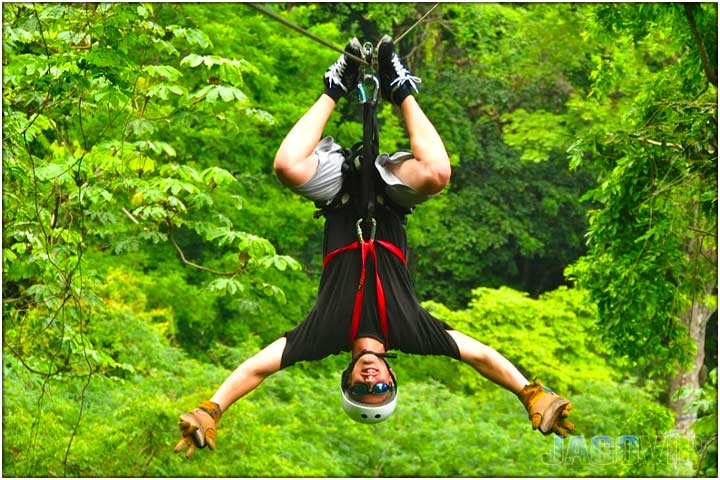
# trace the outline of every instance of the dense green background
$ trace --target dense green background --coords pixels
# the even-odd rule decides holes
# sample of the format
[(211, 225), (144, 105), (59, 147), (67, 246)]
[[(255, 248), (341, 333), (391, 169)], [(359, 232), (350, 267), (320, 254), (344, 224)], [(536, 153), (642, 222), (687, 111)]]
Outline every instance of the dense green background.
[[(717, 4), (442, 4), (397, 46), (402, 58), (423, 81), (418, 99), (444, 139), (453, 165), (452, 183), (442, 195), (418, 208), (409, 220), (410, 266), (420, 297), (431, 312), (503, 353), (524, 372), (572, 399), (578, 436), (562, 441), (534, 433), (518, 400), (460, 363), (445, 358), (400, 356), (395, 363), (401, 384), (398, 413), (385, 423), (363, 427), (342, 414), (336, 392), (343, 355), (279, 372), (223, 415), (215, 452), (201, 451), (190, 461), (174, 454), (177, 414), (208, 398), (236, 365), (301, 321), (312, 305), (320, 273), (322, 220), (313, 219), (313, 205), (283, 188), (272, 173), (272, 158), (285, 133), (322, 91), (322, 73), (338, 54), (241, 4), (4, 4), (3, 9), (3, 476), (47, 476), (715, 476), (717, 472), (717, 322), (714, 314), (705, 338), (694, 338), (679, 318), (690, 306), (716, 310), (717, 190)], [(340, 47), (353, 35), (374, 43), (386, 32), (398, 36), (426, 12), (430, 4), (271, 4), (273, 10)], [(698, 415), (694, 440), (672, 435), (675, 413), (668, 408), (668, 383), (679, 365), (688, 366), (699, 347), (706, 351), (702, 390), (687, 392)], [(326, 131), (343, 144), (355, 143), (362, 131), (358, 103), (342, 100)], [(381, 150), (408, 148), (397, 110), (381, 105)], [(640, 449), (622, 448), (621, 435), (638, 436)], [(609, 436), (611, 448), (600, 448), (598, 436)]]

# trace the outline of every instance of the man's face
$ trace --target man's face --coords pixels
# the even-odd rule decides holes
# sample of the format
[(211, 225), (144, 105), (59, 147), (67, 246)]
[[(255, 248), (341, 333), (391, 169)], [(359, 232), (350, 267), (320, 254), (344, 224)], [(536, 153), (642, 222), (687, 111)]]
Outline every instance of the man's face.
[[(370, 390), (374, 384), (381, 382), (391, 385), (393, 381), (390, 371), (386, 363), (380, 358), (372, 354), (365, 354), (359, 358), (355, 364), (350, 376), (349, 381), (350, 385), (363, 384), (367, 385)], [(366, 404), (380, 404), (390, 399), (391, 391), (389, 391), (379, 395), (374, 394), (358, 395), (350, 395), (353, 399)]]

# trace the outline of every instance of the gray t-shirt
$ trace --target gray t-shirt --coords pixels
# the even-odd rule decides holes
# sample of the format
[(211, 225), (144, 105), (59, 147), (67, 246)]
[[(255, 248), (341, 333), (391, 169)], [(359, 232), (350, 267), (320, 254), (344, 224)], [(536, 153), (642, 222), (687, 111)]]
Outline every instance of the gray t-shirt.
[[(334, 141), (332, 137), (324, 137), (318, 144), (313, 152), (317, 157), (317, 169), (312, 178), (305, 183), (292, 189), (297, 193), (311, 200), (325, 202), (332, 200), (341, 189), (343, 180), (342, 173), (342, 165), (345, 160), (342, 147)], [(403, 208), (411, 208), (431, 198), (431, 196), (418, 193), (393, 174), (389, 167), (394, 164), (398, 164), (414, 157), (410, 152), (398, 151), (391, 155), (380, 154), (375, 161), (375, 165), (382, 179), (386, 185), (385, 193), (390, 199)]]

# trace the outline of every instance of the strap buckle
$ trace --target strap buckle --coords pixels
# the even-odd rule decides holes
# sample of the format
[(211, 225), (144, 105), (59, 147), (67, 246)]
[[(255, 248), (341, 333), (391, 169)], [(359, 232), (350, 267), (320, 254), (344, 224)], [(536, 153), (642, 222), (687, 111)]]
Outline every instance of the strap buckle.
[[(361, 225), (364, 219), (360, 218), (356, 223), (356, 232), (361, 243), (364, 243), (362, 227)], [(373, 216), (370, 219), (372, 226), (370, 240), (371, 241), (375, 240), (376, 228), (376, 221)]]

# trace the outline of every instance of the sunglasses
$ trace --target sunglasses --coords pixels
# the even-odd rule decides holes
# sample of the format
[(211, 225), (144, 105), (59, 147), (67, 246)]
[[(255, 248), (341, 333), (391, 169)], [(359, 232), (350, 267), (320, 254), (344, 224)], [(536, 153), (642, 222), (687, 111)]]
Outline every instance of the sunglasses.
[(372, 385), (372, 387), (368, 387), (368, 385), (363, 383), (351, 385), (350, 384), (349, 391), (352, 395), (357, 396), (372, 394), (373, 395), (382, 395), (386, 393), (392, 389), (392, 385), (383, 382), (379, 382)]

